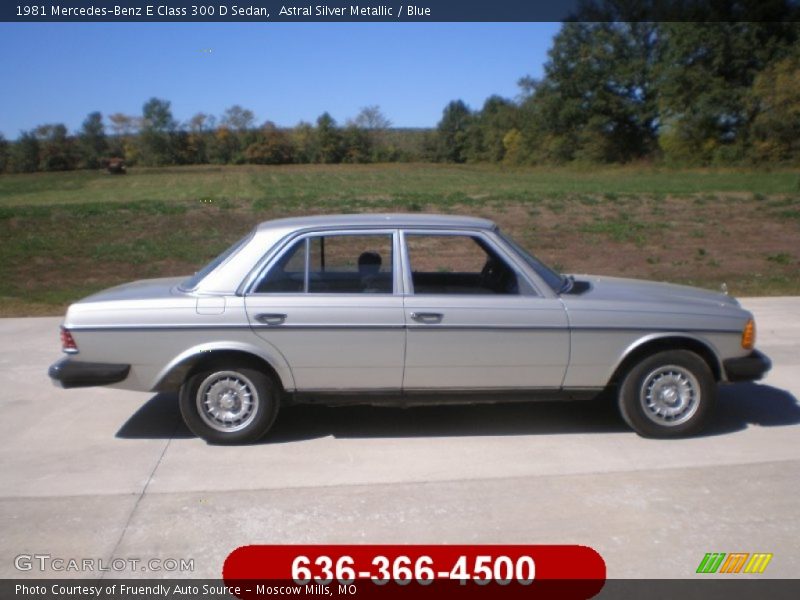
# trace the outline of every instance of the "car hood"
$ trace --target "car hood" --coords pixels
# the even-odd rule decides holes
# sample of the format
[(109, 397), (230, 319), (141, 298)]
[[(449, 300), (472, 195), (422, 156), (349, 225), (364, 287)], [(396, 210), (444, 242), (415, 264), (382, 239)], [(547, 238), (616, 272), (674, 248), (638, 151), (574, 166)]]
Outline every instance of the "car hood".
[(185, 277), (164, 278), (141, 280), (127, 283), (100, 291), (79, 301), (80, 304), (126, 300), (134, 300), (159, 299), (173, 297), (177, 286)]
[(565, 294), (563, 299), (576, 298), (620, 302), (645, 303), (664, 303), (711, 307), (740, 307), (736, 299), (723, 293), (688, 286), (659, 282), (645, 281), (633, 279), (587, 275), (574, 275), (576, 281), (585, 281), (589, 283), (589, 287), (585, 292), (575, 295)]

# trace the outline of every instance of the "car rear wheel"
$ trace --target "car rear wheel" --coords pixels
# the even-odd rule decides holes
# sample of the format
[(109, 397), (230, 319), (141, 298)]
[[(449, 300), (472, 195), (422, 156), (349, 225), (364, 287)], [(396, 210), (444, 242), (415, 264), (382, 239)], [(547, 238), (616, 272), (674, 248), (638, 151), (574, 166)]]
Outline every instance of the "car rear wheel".
[(239, 444), (256, 442), (269, 430), (277, 415), (279, 403), (274, 383), (266, 374), (254, 369), (227, 366), (219, 368), (205, 369), (194, 374), (185, 381), (180, 391), (179, 403), (182, 416), (187, 426), (194, 434), (210, 443), (223, 444)]
[(633, 366), (621, 382), (618, 400), (620, 411), (625, 421), (641, 436), (662, 438), (686, 436), (698, 433), (708, 420), (716, 402), (716, 385), (709, 366), (701, 357), (691, 351), (674, 350), (661, 352), (649, 356)]

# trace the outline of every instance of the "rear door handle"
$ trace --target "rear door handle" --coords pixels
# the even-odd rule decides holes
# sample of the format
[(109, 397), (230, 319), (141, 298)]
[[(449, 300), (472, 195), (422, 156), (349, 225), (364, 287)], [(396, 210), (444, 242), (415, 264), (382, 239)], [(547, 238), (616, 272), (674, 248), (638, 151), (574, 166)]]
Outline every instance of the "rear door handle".
[(423, 323), (428, 324), (435, 324), (440, 323), (443, 319), (443, 313), (425, 312), (411, 312), (410, 315), (413, 320)]
[(279, 325), (283, 324), (287, 318), (287, 314), (275, 313), (262, 313), (255, 316), (257, 321), (264, 324), (272, 326)]

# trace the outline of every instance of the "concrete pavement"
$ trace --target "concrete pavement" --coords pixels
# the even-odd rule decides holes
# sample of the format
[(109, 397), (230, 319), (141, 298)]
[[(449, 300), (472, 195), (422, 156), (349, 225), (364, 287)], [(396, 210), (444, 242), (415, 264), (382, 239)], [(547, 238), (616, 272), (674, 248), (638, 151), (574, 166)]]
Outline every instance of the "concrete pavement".
[[(64, 576), (53, 569), (18, 571), (14, 558), (22, 554), (46, 554), (59, 558), (191, 559), (195, 570), (183, 573), (120, 571), (114, 577), (219, 577), (224, 559), (237, 546), (254, 543), (574, 543), (592, 546), (606, 559), (609, 578), (691, 578), (705, 552), (771, 552), (775, 556), (762, 577), (796, 578), (800, 565), (800, 404), (800, 298), (743, 299), (742, 304), (756, 314), (759, 347), (773, 359), (774, 368), (764, 382), (722, 387), (717, 418), (707, 436), (669, 441), (643, 440), (627, 429), (611, 405), (578, 403), (416, 408), (412, 409), (295, 407), (283, 411), (265, 444), (234, 448), (209, 446), (189, 434), (180, 421), (175, 397), (96, 388), (63, 391), (52, 386), (45, 372), (58, 355), (58, 318), (0, 319), (0, 453), (0, 578)], [(69, 573), (69, 577), (96, 577), (96, 572)]]

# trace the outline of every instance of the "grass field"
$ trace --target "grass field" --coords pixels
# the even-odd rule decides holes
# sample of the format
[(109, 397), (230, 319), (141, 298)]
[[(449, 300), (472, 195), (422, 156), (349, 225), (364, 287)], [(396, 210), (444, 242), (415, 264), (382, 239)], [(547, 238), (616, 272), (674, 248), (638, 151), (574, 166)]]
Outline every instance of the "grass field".
[(226, 166), (132, 169), (125, 176), (110, 176), (99, 171), (0, 176), (0, 315), (61, 314), (68, 302), (102, 288), (136, 278), (188, 274), (261, 220), (290, 215), (342, 212), (445, 212), (491, 217), (545, 261), (568, 272), (588, 272), (664, 280), (716, 288), (724, 281), (736, 295), (800, 294), (800, 174), (796, 171), (758, 172), (736, 171), (678, 171), (639, 167), (598, 169), (507, 169), (495, 166), (401, 165)]

